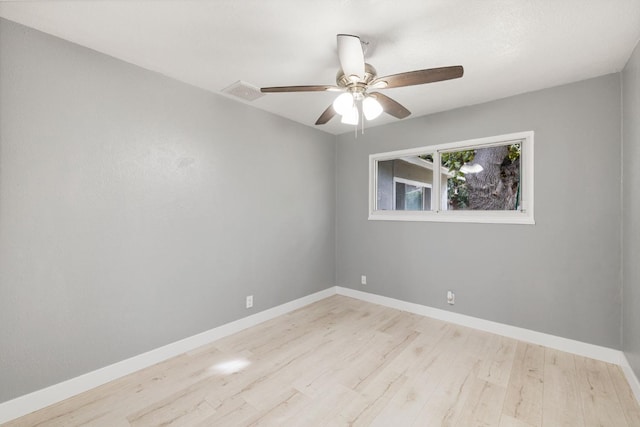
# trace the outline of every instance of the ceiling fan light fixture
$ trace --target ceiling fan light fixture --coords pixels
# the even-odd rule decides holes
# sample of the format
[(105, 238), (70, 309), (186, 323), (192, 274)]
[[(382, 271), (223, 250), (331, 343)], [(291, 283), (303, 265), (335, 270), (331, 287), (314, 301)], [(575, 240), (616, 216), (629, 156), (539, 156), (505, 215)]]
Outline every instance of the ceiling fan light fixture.
[(383, 112), (383, 108), (377, 100), (371, 96), (367, 96), (362, 103), (363, 112), (366, 119), (370, 121), (376, 118)]
[(354, 104), (350, 111), (347, 111), (344, 115), (343, 113), (341, 121), (343, 124), (356, 125), (357, 125), (359, 121), (359, 116), (358, 109)]
[(354, 99), (351, 93), (347, 92), (340, 95), (334, 100), (333, 105), (334, 110), (340, 115), (344, 116), (345, 114), (349, 113), (354, 106)]

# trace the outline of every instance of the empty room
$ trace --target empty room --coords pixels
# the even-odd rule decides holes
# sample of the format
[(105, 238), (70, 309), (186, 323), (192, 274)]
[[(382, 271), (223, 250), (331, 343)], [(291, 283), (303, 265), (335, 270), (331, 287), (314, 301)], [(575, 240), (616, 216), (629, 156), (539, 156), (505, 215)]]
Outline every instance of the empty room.
[(573, 426), (640, 427), (640, 0), (454, 0), (328, 0), (324, 1), (260, 0), (64, 0), (56, 1), (0, 1), (0, 426), (494, 426), (498, 427)]

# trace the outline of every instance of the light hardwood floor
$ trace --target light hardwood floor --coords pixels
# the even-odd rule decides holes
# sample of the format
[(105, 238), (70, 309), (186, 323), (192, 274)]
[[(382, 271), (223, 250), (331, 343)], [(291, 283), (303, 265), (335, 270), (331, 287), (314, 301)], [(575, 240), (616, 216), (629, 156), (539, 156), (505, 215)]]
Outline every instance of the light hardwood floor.
[(341, 296), (334, 296), (87, 392), (11, 422), (8, 426), (210, 426), (315, 426), (319, 425), (428, 426), (494, 426), (505, 427), (544, 426), (640, 426), (640, 409), (621, 371), (617, 366)]

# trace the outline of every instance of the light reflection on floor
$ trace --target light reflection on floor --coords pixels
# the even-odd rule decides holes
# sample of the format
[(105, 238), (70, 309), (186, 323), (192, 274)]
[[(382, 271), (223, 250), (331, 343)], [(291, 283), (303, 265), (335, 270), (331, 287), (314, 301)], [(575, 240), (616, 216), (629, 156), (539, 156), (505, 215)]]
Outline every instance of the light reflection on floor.
[(235, 359), (217, 364), (208, 369), (209, 371), (220, 374), (226, 375), (238, 372), (248, 366), (251, 362), (244, 358)]

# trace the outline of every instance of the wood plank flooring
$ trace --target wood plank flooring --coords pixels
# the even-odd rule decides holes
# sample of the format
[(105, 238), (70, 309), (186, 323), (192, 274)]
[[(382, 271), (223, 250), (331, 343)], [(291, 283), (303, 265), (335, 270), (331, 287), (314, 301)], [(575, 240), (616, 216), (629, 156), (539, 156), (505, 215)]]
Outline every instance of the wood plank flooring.
[(546, 426), (640, 426), (640, 409), (619, 367), (590, 359), (341, 296), (333, 296), (326, 299), (120, 379), (8, 423), (7, 426), (299, 426), (486, 426), (509, 427)]

